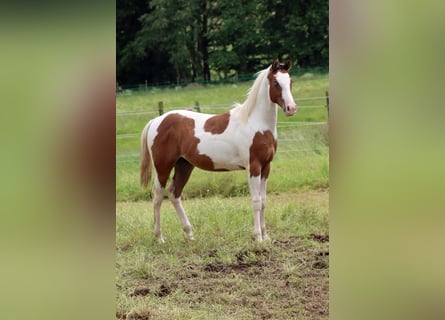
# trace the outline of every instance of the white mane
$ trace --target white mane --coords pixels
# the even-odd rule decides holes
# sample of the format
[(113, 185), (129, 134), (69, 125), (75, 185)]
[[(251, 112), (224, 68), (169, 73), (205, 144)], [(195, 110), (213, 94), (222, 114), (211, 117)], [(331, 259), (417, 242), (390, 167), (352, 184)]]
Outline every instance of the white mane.
[(238, 113), (240, 118), (242, 122), (246, 123), (253, 109), (257, 103), (257, 99), (260, 87), (264, 80), (267, 76), (270, 67), (267, 68), (255, 74), (256, 78), (251, 88), (249, 89), (247, 98), (245, 102), (241, 104), (238, 103), (234, 105), (235, 108)]

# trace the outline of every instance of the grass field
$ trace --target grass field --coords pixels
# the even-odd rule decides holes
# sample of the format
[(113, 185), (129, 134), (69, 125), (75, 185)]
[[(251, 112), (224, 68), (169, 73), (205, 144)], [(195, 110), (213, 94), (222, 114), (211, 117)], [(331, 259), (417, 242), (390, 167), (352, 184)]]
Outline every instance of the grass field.
[[(327, 74), (318, 75), (307, 74), (294, 80), (293, 94), (300, 109), (294, 117), (286, 117), (280, 110), (278, 120), (278, 152), (272, 164), (272, 171), (268, 188), (269, 191), (294, 191), (324, 189), (328, 187), (328, 126), (318, 123), (327, 121), (327, 111), (324, 106), (326, 102), (325, 98), (309, 100), (315, 97), (324, 97), (327, 86)], [(166, 89), (150, 89), (146, 91), (125, 92), (117, 96), (117, 197), (118, 201), (133, 200), (149, 200), (151, 196), (150, 192), (141, 190), (138, 184), (139, 164), (140, 133), (147, 122), (158, 114), (157, 107), (158, 101), (164, 101), (165, 111), (195, 106), (195, 101), (199, 101), (203, 113), (221, 113), (230, 109), (233, 103), (244, 101), (252, 81), (236, 84), (226, 85), (194, 86), (190, 88)], [(195, 170), (184, 191), (184, 197), (219, 195), (232, 196), (247, 195), (246, 172), (212, 173)]]
[(220, 113), (229, 109), (234, 102), (243, 102), (251, 82), (227, 85), (193, 86), (186, 88), (160, 89), (120, 93), (117, 97), (117, 187), (116, 238), (117, 262), (116, 266), (117, 308), (116, 317), (122, 319), (328, 319), (328, 268), (329, 264), (328, 207), (329, 174), (328, 143), (327, 116), (324, 99), (307, 99), (313, 97), (323, 97), (327, 88), (327, 74), (306, 74), (294, 79), (293, 95), (300, 108), (296, 116), (287, 118), (279, 110), (278, 127), (278, 152), (273, 161), (268, 187), (268, 201), (266, 211), (266, 222), (272, 241), (261, 244), (252, 241), (253, 218), (245, 171), (218, 173), (206, 172), (196, 169), (184, 190), (183, 203), (193, 226), (196, 240), (192, 242), (185, 241), (179, 221), (170, 201), (163, 201), (161, 223), (166, 244), (159, 246), (152, 235), (153, 222), (150, 189), (143, 191), (139, 185), (139, 140), (140, 132), (148, 120), (156, 116), (158, 101), (164, 101), (165, 111), (193, 106), (198, 100), (203, 113)]

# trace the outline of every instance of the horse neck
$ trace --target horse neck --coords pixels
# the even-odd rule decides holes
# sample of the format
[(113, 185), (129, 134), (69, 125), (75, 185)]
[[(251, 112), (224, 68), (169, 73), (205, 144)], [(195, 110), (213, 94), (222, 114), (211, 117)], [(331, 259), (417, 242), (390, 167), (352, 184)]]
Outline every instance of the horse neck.
[(269, 95), (269, 84), (266, 78), (262, 83), (259, 89), (258, 94), (254, 108), (252, 108), (251, 113), (248, 119), (248, 123), (249, 123), (263, 131), (269, 130), (276, 134), (277, 112), (277, 108), (275, 104), (270, 100)]

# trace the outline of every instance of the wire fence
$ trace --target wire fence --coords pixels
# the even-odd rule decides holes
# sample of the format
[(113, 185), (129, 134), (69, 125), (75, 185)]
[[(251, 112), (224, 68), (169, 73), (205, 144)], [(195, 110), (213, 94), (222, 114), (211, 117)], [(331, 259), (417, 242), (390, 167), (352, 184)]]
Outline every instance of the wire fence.
[[(148, 110), (136, 110), (120, 112), (117, 112), (116, 115), (118, 117), (135, 116), (140, 115), (150, 114), (154, 115), (159, 114), (159, 110), (155, 108)], [(206, 105), (198, 106), (201, 110), (222, 109), (230, 109), (230, 104), (214, 104), (212, 105)], [(322, 96), (320, 97), (315, 97), (301, 98), (297, 99), (297, 103), (301, 101), (325, 100), (329, 99), (329, 96)], [(299, 105), (298, 108), (301, 109), (310, 109), (323, 108), (327, 108), (327, 105)], [(180, 107), (168, 108), (163, 109), (164, 112), (168, 111), (186, 109), (192, 108), (189, 106), (178, 106)], [(198, 104), (199, 105), (199, 101)]]
[[(277, 151), (278, 156), (281, 154), (285, 155), (301, 153), (319, 153), (324, 152), (328, 150), (328, 146), (323, 146), (325, 147), (309, 148), (287, 149), (283, 150), (279, 148)], [(116, 163), (120, 164), (121, 163), (138, 163), (140, 160), (140, 154), (138, 153), (130, 153), (132, 154), (118, 155), (116, 158)]]
[[(328, 121), (309, 122), (299, 121), (297, 122), (277, 121), (278, 139), (279, 147), (277, 151), (277, 157), (284, 156), (301, 153), (321, 153), (325, 154), (328, 149), (327, 129)], [(171, 110), (190, 109), (190, 107), (185, 107), (163, 108), (158, 110), (154, 108), (148, 110), (135, 110), (116, 113), (117, 117), (121, 117), (130, 120), (132, 116), (149, 115), (155, 116)], [(326, 108), (329, 115), (329, 96), (327, 92), (325, 96), (301, 98), (296, 102), (304, 101), (325, 100), (327, 105), (307, 105), (299, 106), (300, 109), (305, 109)], [(139, 162), (140, 156), (140, 152), (129, 152), (125, 153), (116, 153), (116, 163), (128, 163)], [(141, 133), (138, 132), (116, 134), (116, 139), (120, 141), (135, 139), (139, 140)], [(199, 102), (195, 102), (200, 111), (214, 110), (224, 108), (229, 109), (227, 104), (216, 104), (199, 106)], [(284, 132), (280, 132), (280, 129), (285, 129)], [(160, 101), (160, 106), (164, 105)]]
[[(294, 122), (294, 127), (298, 128), (297, 129), (278, 134), (278, 143), (277, 158), (282, 157), (287, 157), (292, 155), (304, 153), (308, 156), (311, 154), (326, 154), (329, 148), (328, 145), (327, 136), (324, 136), (323, 130), (320, 126), (326, 126), (328, 122), (318, 122), (316, 123), (308, 123), (301, 126), (295, 126), (299, 124)], [(116, 164), (126, 163), (139, 162), (140, 158), (140, 153), (131, 151), (126, 153), (116, 153)], [(117, 136), (118, 139), (136, 139), (139, 143), (140, 133), (134, 133), (132, 134), (122, 134)], [(315, 128), (318, 130), (312, 130), (312, 132), (308, 132), (308, 128)], [(299, 127), (303, 129), (303, 131), (300, 130)]]
[[(184, 88), (189, 87), (219, 85), (229, 85), (244, 82), (252, 81), (256, 79), (255, 74), (240, 74), (224, 79), (217, 79), (209, 81), (205, 81), (202, 79), (197, 79), (193, 81), (160, 82), (154, 83), (147, 80), (143, 83), (137, 83), (123, 85), (123, 84), (116, 83), (116, 93), (121, 94), (127, 91), (146, 91), (171, 88), (180, 87)], [(292, 68), (289, 74), (293, 77), (298, 77), (298, 82), (310, 81), (315, 78), (326, 78), (330, 70), (326, 67), (317, 67), (315, 68)]]
[[(283, 128), (297, 127), (310, 126), (314, 126), (325, 125), (329, 122), (277, 122), (277, 127), (278, 129)], [(123, 134), (120, 134), (116, 135), (116, 139), (130, 139), (136, 137), (140, 137), (140, 133), (127, 133)]]

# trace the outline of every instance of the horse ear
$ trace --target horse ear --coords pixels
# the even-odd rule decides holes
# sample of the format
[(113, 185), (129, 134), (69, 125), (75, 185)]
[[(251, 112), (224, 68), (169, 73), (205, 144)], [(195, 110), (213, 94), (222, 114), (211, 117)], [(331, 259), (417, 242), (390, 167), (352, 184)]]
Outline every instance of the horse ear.
[(290, 59), (287, 59), (285, 62), (285, 68), (288, 72), (291, 68), (292, 66), (292, 63)]
[(272, 70), (276, 68), (277, 66), (278, 68), (279, 63), (280, 63), (278, 58), (275, 58), (272, 63)]

